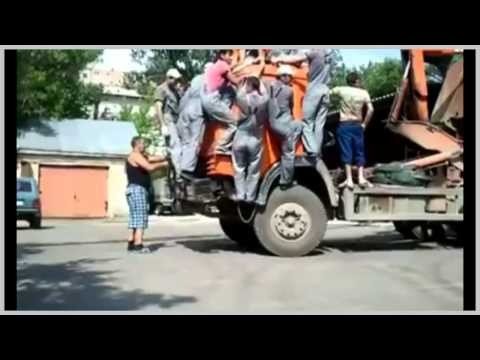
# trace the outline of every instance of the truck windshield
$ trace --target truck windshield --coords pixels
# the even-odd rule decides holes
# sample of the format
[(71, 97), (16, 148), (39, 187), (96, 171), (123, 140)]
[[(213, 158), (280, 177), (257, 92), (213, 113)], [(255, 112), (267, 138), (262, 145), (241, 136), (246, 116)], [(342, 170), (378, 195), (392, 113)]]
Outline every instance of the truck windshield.
[(32, 191), (32, 187), (30, 182), (26, 181), (17, 180), (17, 192), (30, 192)]

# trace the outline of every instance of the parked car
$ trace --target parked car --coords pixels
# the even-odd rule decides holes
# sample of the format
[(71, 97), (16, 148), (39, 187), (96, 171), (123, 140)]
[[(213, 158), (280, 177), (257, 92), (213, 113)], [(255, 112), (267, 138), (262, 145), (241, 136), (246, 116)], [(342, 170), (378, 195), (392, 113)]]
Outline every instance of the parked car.
[(32, 228), (41, 228), (41, 216), (40, 197), (38, 187), (34, 178), (28, 178), (25, 177), (17, 179), (17, 193), (16, 197), (17, 211), (17, 220), (27, 220)]

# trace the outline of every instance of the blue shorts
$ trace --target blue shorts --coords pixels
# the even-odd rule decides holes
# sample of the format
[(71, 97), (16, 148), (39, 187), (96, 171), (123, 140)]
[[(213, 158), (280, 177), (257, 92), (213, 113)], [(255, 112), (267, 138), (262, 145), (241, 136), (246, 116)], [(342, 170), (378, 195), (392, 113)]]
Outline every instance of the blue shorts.
[(344, 165), (350, 165), (365, 166), (364, 139), (364, 130), (359, 121), (344, 121), (339, 123), (338, 127), (336, 131), (338, 144), (340, 151), (340, 156), (341, 160)]

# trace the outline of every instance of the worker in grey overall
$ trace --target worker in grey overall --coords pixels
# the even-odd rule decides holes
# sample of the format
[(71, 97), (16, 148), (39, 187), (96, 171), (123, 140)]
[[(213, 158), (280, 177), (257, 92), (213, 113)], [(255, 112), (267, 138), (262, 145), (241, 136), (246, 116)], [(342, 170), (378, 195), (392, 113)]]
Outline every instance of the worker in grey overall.
[[(195, 171), (205, 129), (205, 118), (202, 107), (201, 99), (201, 95), (204, 85), (204, 74), (200, 74), (193, 78), (190, 86), (180, 102), (179, 111), (180, 113), (177, 125), (181, 146), (181, 151), (180, 168), (183, 173), (191, 174)], [(207, 63), (204, 68), (205, 70), (213, 64)]]
[(237, 130), (234, 137), (232, 149), (232, 157), (234, 172), (234, 179), (236, 191), (236, 200), (251, 203), (255, 202), (257, 189), (260, 178), (260, 171), (263, 149), (263, 133), (264, 125), (268, 118), (268, 109), (267, 104), (269, 97), (267, 90), (257, 77), (247, 77), (244, 85), (237, 93), (236, 103), (240, 110), (240, 116)]
[(304, 125), (302, 140), (304, 145), (307, 156), (322, 156), (323, 132), (328, 111), (329, 99), (329, 91), (328, 84), (330, 81), (331, 61), (330, 52), (324, 49), (310, 49), (312, 50), (300, 51), (297, 55), (282, 56), (272, 59), (273, 63), (299, 64), (307, 60), (309, 67), (308, 80), (308, 84), (303, 101)]
[(302, 133), (303, 125), (302, 123), (293, 119), (293, 91), (290, 86), (293, 76), (293, 69), (287, 65), (281, 65), (277, 72), (277, 79), (270, 86), (269, 115), (270, 127), (281, 139), (281, 169), (280, 186), (284, 188), (289, 186), (293, 183), (295, 152), (295, 146)]
[(167, 77), (166, 81), (156, 88), (154, 101), (155, 103), (155, 110), (159, 128), (162, 129), (162, 134), (166, 134), (165, 138), (168, 150), (170, 156), (176, 172), (178, 173), (180, 170), (179, 166), (180, 162), (180, 141), (178, 135), (177, 127), (178, 111), (180, 99), (176, 87), (181, 75), (176, 69), (173, 68), (168, 70), (166, 76)]

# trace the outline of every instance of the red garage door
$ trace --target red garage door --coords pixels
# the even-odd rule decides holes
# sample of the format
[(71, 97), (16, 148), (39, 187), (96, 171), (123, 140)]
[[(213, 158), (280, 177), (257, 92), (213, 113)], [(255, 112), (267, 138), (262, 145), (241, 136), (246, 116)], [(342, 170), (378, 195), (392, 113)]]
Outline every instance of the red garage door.
[(90, 167), (56, 166), (40, 166), (39, 183), (41, 194), (42, 217), (88, 218), (96, 218), (105, 217), (107, 213), (107, 182), (108, 168)]

